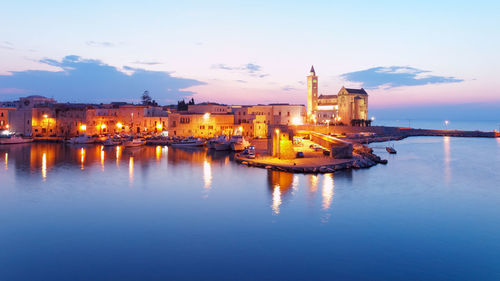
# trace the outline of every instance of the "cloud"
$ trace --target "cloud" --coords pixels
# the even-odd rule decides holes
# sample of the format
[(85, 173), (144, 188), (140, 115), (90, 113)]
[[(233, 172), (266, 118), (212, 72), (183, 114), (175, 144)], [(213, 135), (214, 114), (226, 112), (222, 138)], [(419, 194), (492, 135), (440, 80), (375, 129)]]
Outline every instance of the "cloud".
[(132, 63), (134, 64), (149, 65), (155, 65), (162, 64), (161, 62), (151, 61), (136, 61)]
[(262, 72), (262, 67), (259, 65), (251, 63), (249, 63), (241, 66), (229, 66), (225, 64), (216, 64), (212, 65), (213, 70), (214, 69), (230, 71), (234, 71), (236, 72), (245, 74), (254, 77), (263, 78), (268, 76), (270, 75)]
[(7, 41), (2, 41), (4, 42), (0, 42), (0, 49), (9, 50), (14, 50), (13, 44), (12, 43)]
[(296, 90), (296, 89), (290, 86), (286, 86), (281, 89), (284, 91), (291, 91)]
[(362, 87), (370, 89), (381, 87), (391, 88), (405, 86), (414, 86), (431, 84), (452, 83), (462, 82), (464, 80), (452, 77), (430, 75), (431, 71), (417, 69), (412, 67), (402, 66), (392, 66), (390, 67), (376, 67), (364, 70), (342, 74), (340, 77), (348, 82), (360, 83)]
[(114, 47), (115, 45), (114, 43), (105, 41), (99, 41), (101, 42), (95, 41), (88, 41), (85, 43), (89, 46), (96, 47)]
[[(106, 64), (98, 60), (84, 59), (78, 56), (73, 55), (64, 57), (61, 61), (50, 59), (44, 59), (39, 62), (58, 67), (60, 71), (30, 70), (13, 72), (9, 75), (0, 75), (0, 92), (6, 92), (4, 97), (15, 98), (19, 97), (20, 93), (37, 94), (53, 97), (60, 101), (85, 102), (104, 102), (124, 100), (138, 100), (143, 90), (149, 90), (154, 99), (161, 102), (168, 100), (176, 100), (195, 94), (184, 89), (194, 86), (202, 85), (206, 83), (191, 79), (173, 77), (167, 72), (145, 70), (139, 68), (123, 67), (130, 72), (125, 73), (112, 66)], [(13, 92), (7, 89), (17, 89)]]

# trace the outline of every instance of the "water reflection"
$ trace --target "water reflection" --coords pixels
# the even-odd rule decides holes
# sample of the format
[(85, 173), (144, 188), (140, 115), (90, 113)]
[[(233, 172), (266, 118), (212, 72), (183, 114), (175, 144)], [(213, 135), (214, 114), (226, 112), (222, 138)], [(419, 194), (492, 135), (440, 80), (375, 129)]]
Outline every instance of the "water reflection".
[(161, 151), (161, 146), (157, 145), (159, 146), (156, 146), (156, 158), (157, 162), (159, 162), (161, 158), (162, 150)]
[[(282, 205), (284, 198), (290, 190), (294, 184), (294, 175), (291, 173), (271, 170), (267, 170), (268, 186), (272, 193), (272, 201), (271, 208), (275, 214), (280, 214), (280, 206)], [(296, 184), (298, 184), (298, 179), (296, 179)]]
[(322, 208), (323, 210), (327, 210), (330, 208), (334, 194), (334, 182), (333, 175), (331, 174), (324, 174), (323, 179), (322, 197), (323, 199), (322, 204)]
[(131, 156), (129, 158), (129, 183), (131, 184), (133, 183), (134, 175), (134, 158), (135, 157)]
[(317, 191), (318, 183), (318, 176), (313, 174), (312, 175), (308, 175), (309, 183), (309, 192), (311, 193), (315, 193)]
[(42, 178), (44, 180), (46, 180), (47, 174), (47, 160), (46, 153), (43, 153), (42, 158), (42, 170), (41, 168)]
[(82, 147), (80, 150), (80, 156), (81, 170), (84, 170), (85, 154), (85, 149)]
[(100, 152), (101, 168), (101, 169), (104, 173), (104, 163), (105, 155), (104, 146), (102, 146)]
[(450, 138), (449, 136), (445, 136), (444, 138), (443, 136), (444, 154), (444, 174), (445, 182), (448, 184), (450, 181), (451, 177), (450, 160), (451, 162), (450, 155)]
[(6, 151), (5, 156), (5, 170), (8, 170), (8, 154)]
[(211, 186), (212, 182), (212, 178), (211, 163), (205, 159), (204, 162), (203, 166), (203, 170), (204, 188), (207, 190), (209, 190)]

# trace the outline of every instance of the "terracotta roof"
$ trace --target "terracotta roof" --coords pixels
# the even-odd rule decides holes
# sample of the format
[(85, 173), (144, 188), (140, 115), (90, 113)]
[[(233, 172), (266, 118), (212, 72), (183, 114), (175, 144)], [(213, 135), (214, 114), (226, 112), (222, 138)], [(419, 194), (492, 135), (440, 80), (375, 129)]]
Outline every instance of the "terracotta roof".
[(310, 72), (315, 73), (314, 66), (312, 66)]

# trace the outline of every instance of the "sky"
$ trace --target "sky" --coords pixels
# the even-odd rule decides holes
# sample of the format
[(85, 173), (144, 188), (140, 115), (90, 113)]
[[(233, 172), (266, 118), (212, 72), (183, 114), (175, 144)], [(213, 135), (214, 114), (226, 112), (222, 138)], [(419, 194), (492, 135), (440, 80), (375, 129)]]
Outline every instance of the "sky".
[[(173, 1), (2, 1), (0, 12), (0, 100), (10, 100), (33, 94), (45, 95), (63, 102), (81, 102), (138, 101), (143, 91), (148, 90), (154, 99), (163, 104), (175, 103), (179, 99), (194, 97), (197, 102), (209, 101), (230, 104), (260, 104), (278, 102), (306, 104), (306, 77), (312, 64), (319, 78), (319, 94), (336, 94), (342, 86), (365, 88), (370, 96), (368, 106), (376, 112), (403, 114), (402, 108), (413, 108), (414, 114), (424, 116), (429, 112), (439, 112), (439, 108), (456, 115), (458, 110), (469, 110), (469, 117), (480, 111), (482, 118), (500, 119), (500, 53), (500, 16), (500, 2), (491, 1)], [(426, 107), (435, 109), (426, 113)]]

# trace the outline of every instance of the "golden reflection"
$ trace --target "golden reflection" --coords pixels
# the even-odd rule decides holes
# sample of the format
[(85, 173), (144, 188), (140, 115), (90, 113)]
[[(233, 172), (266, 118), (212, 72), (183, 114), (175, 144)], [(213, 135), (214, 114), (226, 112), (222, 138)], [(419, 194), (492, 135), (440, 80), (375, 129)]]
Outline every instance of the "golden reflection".
[(100, 153), (101, 167), (102, 171), (104, 171), (104, 165), (105, 155), (104, 146), (102, 146), (101, 149)]
[(298, 178), (295, 178), (294, 174), (286, 172), (268, 170), (268, 186), (272, 193), (272, 203), (271, 208), (275, 214), (280, 214), (280, 206), (283, 202), (283, 198), (292, 188), (295, 189), (294, 185), (298, 185)]
[(323, 182), (322, 197), (323, 197), (322, 206), (323, 210), (327, 210), (330, 208), (334, 194), (334, 182), (333, 175), (331, 174), (325, 174), (323, 178)]
[(449, 136), (445, 136), (443, 139), (444, 149), (444, 170), (445, 182), (448, 184), (451, 178), (450, 160), (451, 162), (450, 153), (450, 138)]
[(500, 148), (500, 137), (496, 137), (497, 143)]
[(6, 151), (5, 156), (5, 170), (8, 170), (8, 154)]
[(134, 160), (133, 156), (130, 156), (129, 161), (129, 182), (132, 183), (133, 183), (134, 173)]
[(116, 146), (116, 163), (117, 167), (119, 166), (119, 162), (121, 154), (120, 146)]
[(297, 190), (298, 192), (299, 181), (299, 177), (298, 175), (294, 175), (293, 178), (292, 183), (292, 187), (294, 194)]
[(158, 162), (161, 158), (162, 150), (161, 151), (161, 146), (157, 145), (159, 146), (156, 146), (156, 159)]
[(84, 170), (85, 154), (85, 150), (86, 149), (82, 148), (81, 147), (80, 154), (81, 170)]
[(212, 182), (212, 177), (211, 164), (209, 161), (205, 160), (204, 162), (203, 169), (204, 187), (205, 189), (209, 190), (211, 186)]
[(273, 195), (272, 209), (275, 214), (279, 214), (280, 212), (280, 208), (279, 208), (282, 203), (281, 196), (280, 186), (279, 185), (275, 185), (274, 188)]
[(309, 178), (309, 190), (311, 193), (315, 193), (317, 191), (318, 185), (318, 176), (316, 175), (310, 175)]
[(45, 151), (42, 156), (42, 179), (45, 180), (47, 176), (47, 157)]

